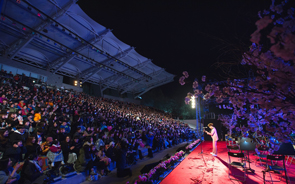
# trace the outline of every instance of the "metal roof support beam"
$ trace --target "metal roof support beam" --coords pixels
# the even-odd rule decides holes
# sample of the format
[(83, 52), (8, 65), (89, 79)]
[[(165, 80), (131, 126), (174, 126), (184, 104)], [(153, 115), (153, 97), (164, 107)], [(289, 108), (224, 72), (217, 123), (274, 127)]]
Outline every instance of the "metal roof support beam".
[[(66, 57), (62, 57), (51, 63), (50, 64), (48, 67), (48, 69), (50, 69), (62, 61), (61, 66), (58, 67), (58, 69), (68, 62), (73, 59), (72, 56), (74, 55), (70, 55), (65, 58)], [(109, 32), (111, 31), (109, 29), (105, 29), (102, 33), (100, 37), (101, 38), (95, 38), (91, 40), (91, 44), (94, 43), (98, 42), (99, 41)], [(75, 51), (79, 52), (86, 48), (89, 45), (82, 45), (75, 49)], [(53, 72), (55, 73), (57, 70), (57, 69)]]
[[(127, 56), (130, 52), (134, 50), (134, 47), (129, 47), (129, 48), (123, 51), (122, 51), (115, 55), (113, 57), (117, 59), (121, 59)], [(113, 59), (107, 59), (103, 61), (100, 63), (105, 64), (110, 61), (115, 60)]]
[(119, 77), (115, 80), (112, 82), (115, 83), (124, 77), (122, 76)]
[(63, 66), (67, 63), (71, 61), (71, 60), (75, 58), (76, 55), (70, 54), (72, 55), (67, 56), (69, 57), (64, 57), (60, 59), (59, 58), (56, 62), (55, 60), (51, 66), (52, 67), (54, 67), (54, 65), (57, 65), (52, 73), (54, 74)]
[[(139, 69), (145, 67), (148, 63), (152, 61), (151, 59), (148, 59), (144, 61), (143, 62), (138, 64), (134, 66), (133, 67), (137, 69)], [(122, 73), (124, 73), (129, 70), (131, 69), (128, 68), (122, 71)]]
[(50, 17), (53, 17), (51, 18), (56, 19), (60, 16), (66, 13), (69, 8), (79, 0), (72, 0), (70, 1), (63, 7), (59, 10), (54, 15), (50, 15)]
[(150, 90), (157, 87), (162, 85), (173, 81), (173, 79), (171, 80), (172, 79), (168, 80), (167, 80), (158, 84), (151, 87), (145, 90), (139, 94), (135, 97), (134, 96), (135, 99), (140, 96), (144, 94)]
[(101, 68), (97, 69), (96, 71), (89, 75), (85, 77), (82, 81), (83, 84), (85, 82), (89, 79), (95, 74), (101, 71), (103, 69)]
[(137, 96), (133, 98), (136, 98), (144, 94), (150, 90), (157, 87), (167, 83), (170, 82), (174, 81), (172, 80), (168, 80), (163, 82), (162, 82), (147, 89), (140, 93), (141, 94), (135, 95)]
[(134, 87), (140, 83), (134, 83), (134, 84), (128, 87), (122, 92), (120, 93), (123, 94), (129, 90), (130, 89)]
[(108, 87), (109, 89), (109, 85), (107, 85), (107, 86), (101, 89), (101, 92), (105, 91)]
[[(120, 59), (127, 56), (133, 49), (134, 51), (134, 47), (129, 47), (129, 48), (119, 53), (114, 56), (112, 56), (118, 59)], [(88, 79), (95, 74), (101, 70), (98, 69), (93, 72), (93, 71), (90, 67), (89, 71), (88, 69), (82, 72), (81, 77), (83, 77), (89, 73), (91, 73), (90, 76), (87, 76)], [(109, 76), (111, 77), (106, 78), (102, 81), (101, 82), (102, 84), (108, 81), (109, 80), (115, 79), (118, 75), (112, 75), (114, 76)], [(99, 63), (103, 64), (106, 64), (108, 62), (114, 60), (112, 59), (107, 59), (105, 60)], [(119, 78), (120, 80), (122, 76), (119, 76)]]
[[(16, 49), (16, 52), (12, 53), (11, 54), (12, 50), (10, 49), (5, 53), (14, 56), (9, 58), (14, 58), (17, 53), (23, 48), (31, 41), (31, 36), (27, 35), (27, 40), (30, 40), (30, 41), (25, 41), (25, 43), (28, 43), (24, 46), (20, 45), (17, 43), (21, 41), (19, 40), (12, 44), (9, 48), (10, 48), (14, 49), (17, 44), (18, 46)], [(71, 5), (75, 3), (79, 0), (74, 0), (72, 1), (68, 1), (70, 2), (66, 4), (64, 8), (61, 9), (54, 14), (49, 17), (52, 17), (54, 19), (56, 19), (63, 15), (66, 10), (69, 9)], [(43, 29), (48, 25), (49, 21), (42, 20), (44, 21), (33, 29), (39, 31)], [(28, 5), (33, 7), (29, 2), (25, 1), (24, 2), (28, 4)]]
[[(165, 69), (164, 68), (160, 68), (160, 69), (148, 75), (154, 77), (158, 76), (161, 72), (165, 71)], [(132, 84), (132, 82), (126, 82), (128, 83), (124, 83), (123, 86), (127, 86), (126, 85), (128, 86)], [(138, 82), (140, 82), (146, 79), (144, 78), (146, 77), (142, 77), (138, 79)]]
[(29, 37), (25, 39), (19, 39), (21, 40), (17, 41), (18, 42), (11, 47), (17, 47), (15, 51), (16, 52), (10, 53), (10, 57), (8, 58), (12, 59), (17, 55), (19, 51), (23, 49), (25, 47), (34, 39), (35, 35), (29, 35), (31, 36), (27, 36)]
[[(106, 65), (101, 64), (100, 62), (96, 61), (95, 60), (90, 58), (84, 54), (78, 53), (80, 56), (84, 58), (92, 61), (95, 62), (97, 67), (104, 68), (105, 70), (109, 70), (110, 72), (114, 74), (118, 74), (124, 76), (133, 80), (136, 80), (133, 76), (129, 76), (117, 70)], [(51, 40), (60, 45), (64, 48), (68, 49), (68, 51), (73, 52), (75, 52), (76, 51), (63, 44), (58, 41), (51, 38), (50, 38)], [(24, 24), (14, 19), (7, 15), (3, 14), (6, 18), (15, 22), (20, 25), (25, 26)], [(36, 34), (38, 34), (44, 37), (45, 38), (49, 39), (49, 37), (42, 33), (33, 29), (33, 28), (28, 27), (28, 29), (32, 30), (36, 32)], [(77, 71), (75, 71), (75, 78), (77, 75)], [(44, 68), (46, 68), (45, 66)]]
[[(100, 41), (110, 32), (112, 31), (110, 29), (106, 29), (102, 31), (98, 37), (95, 36), (91, 41), (89, 41), (91, 45), (96, 43)], [(88, 46), (90, 47), (90, 45), (88, 44), (84, 45), (80, 48), (76, 50), (78, 51), (76, 52), (79, 52), (84, 49)]]

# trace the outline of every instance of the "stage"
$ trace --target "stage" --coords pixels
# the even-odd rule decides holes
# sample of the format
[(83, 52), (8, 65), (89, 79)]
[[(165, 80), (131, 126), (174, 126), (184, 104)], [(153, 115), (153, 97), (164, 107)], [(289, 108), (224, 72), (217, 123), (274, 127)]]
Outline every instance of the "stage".
[[(226, 147), (226, 143), (223, 141), (218, 142), (218, 157), (213, 157), (210, 153), (212, 150), (212, 141), (205, 141), (203, 144), (203, 154), (199, 154), (201, 151), (201, 146), (199, 146), (192, 152), (159, 184), (223, 184), (227, 184), (232, 183), (237, 184), (242, 182), (228, 179), (228, 156)], [(248, 172), (248, 177), (245, 183), (250, 184), (263, 184), (263, 175), (262, 171), (266, 168), (261, 166), (259, 167), (255, 166), (256, 157), (252, 155), (255, 154), (250, 152), (251, 168), (255, 170), (255, 173)], [(295, 167), (294, 162), (290, 167), (286, 166), (289, 177), (291, 181), (289, 183), (295, 184)], [(236, 174), (242, 175), (243, 174), (241, 166), (239, 169), (232, 167), (232, 171)], [(279, 175), (271, 172), (273, 180), (279, 180)], [(281, 182), (273, 182), (276, 183), (286, 183), (284, 174)], [(270, 177), (268, 173), (266, 173), (266, 180), (270, 180)], [(265, 183), (271, 183), (270, 181)]]

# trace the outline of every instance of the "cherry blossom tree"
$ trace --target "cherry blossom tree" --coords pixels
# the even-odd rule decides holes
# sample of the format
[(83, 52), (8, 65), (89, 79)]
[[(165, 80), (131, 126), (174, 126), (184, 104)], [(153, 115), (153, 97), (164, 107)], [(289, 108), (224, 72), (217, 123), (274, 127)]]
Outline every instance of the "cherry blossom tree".
[[(201, 95), (205, 100), (212, 99), (221, 104), (228, 100), (227, 106), (237, 118), (246, 121), (248, 125), (236, 129), (245, 132), (257, 132), (258, 135), (268, 137), (275, 137), (276, 141), (271, 142), (272, 148), (275, 150), (279, 148), (280, 142), (285, 142), (290, 140), (290, 134), (295, 130), (295, 72), (294, 68), (295, 54), (295, 27), (294, 8), (290, 6), (291, 1), (285, 0), (277, 3), (273, 0), (269, 9), (258, 13), (259, 19), (256, 23), (257, 29), (251, 36), (251, 40), (252, 44), (249, 50), (243, 54), (241, 64), (244, 65), (250, 65), (255, 77), (247, 79), (230, 79), (224, 84), (208, 84), (200, 90), (196, 81), (193, 85), (194, 93), (188, 93), (185, 102), (189, 104), (192, 94), (197, 98)], [(223, 116), (220, 120), (224, 122), (226, 126), (232, 126), (232, 124), (228, 123), (229, 117)], [(184, 72), (179, 81), (183, 86), (188, 75)], [(206, 80), (206, 76), (202, 76), (202, 83)]]
[(224, 126), (228, 128), (229, 132), (228, 130), (229, 137), (230, 136), (232, 135), (232, 131), (235, 127), (236, 129), (237, 121), (237, 116), (233, 114), (231, 115), (219, 115), (218, 120), (220, 120)]

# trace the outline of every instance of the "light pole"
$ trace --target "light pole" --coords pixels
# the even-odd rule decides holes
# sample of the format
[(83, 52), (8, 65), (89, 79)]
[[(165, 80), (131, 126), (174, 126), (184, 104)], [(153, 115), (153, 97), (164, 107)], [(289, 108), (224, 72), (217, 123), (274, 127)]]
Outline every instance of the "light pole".
[(201, 141), (201, 150), (200, 154), (203, 154), (203, 150), (202, 143), (204, 138), (204, 134), (203, 127), (201, 127), (200, 116), (201, 118), (201, 107), (200, 109), (201, 98), (200, 100), (201, 95), (200, 94), (197, 98), (194, 96), (191, 97), (191, 107), (196, 109), (196, 128), (198, 135), (199, 137), (200, 135)]
[(197, 98), (194, 96), (192, 96), (191, 99), (191, 107), (194, 109), (196, 109), (196, 130), (198, 131), (198, 135), (199, 134), (202, 128), (201, 125), (200, 120), (201, 114), (200, 101), (201, 103), (200, 98), (201, 97), (197, 97)]

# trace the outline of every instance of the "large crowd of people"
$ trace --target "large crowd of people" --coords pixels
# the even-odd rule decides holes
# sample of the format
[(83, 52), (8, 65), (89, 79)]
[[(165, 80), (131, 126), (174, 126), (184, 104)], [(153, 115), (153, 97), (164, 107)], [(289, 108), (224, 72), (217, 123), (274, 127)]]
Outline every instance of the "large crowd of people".
[(78, 172), (85, 172), (89, 174), (97, 172), (101, 175), (107, 175), (111, 164), (116, 164), (118, 178), (133, 174), (126, 166), (129, 162), (135, 164), (137, 159), (143, 159), (141, 151), (144, 147), (148, 149), (148, 156), (152, 157), (155, 150), (161, 150), (179, 143), (192, 137), (193, 133), (187, 125), (173, 119), (171, 115), (149, 107), (92, 96), (74, 91), (49, 87), (39, 81), (23, 75), (13, 75), (2, 70), (0, 74), (0, 163), (0, 184), (23, 183), (35, 183), (49, 177), (43, 171), (50, 170), (52, 175), (59, 175), (61, 167), (72, 166)]

